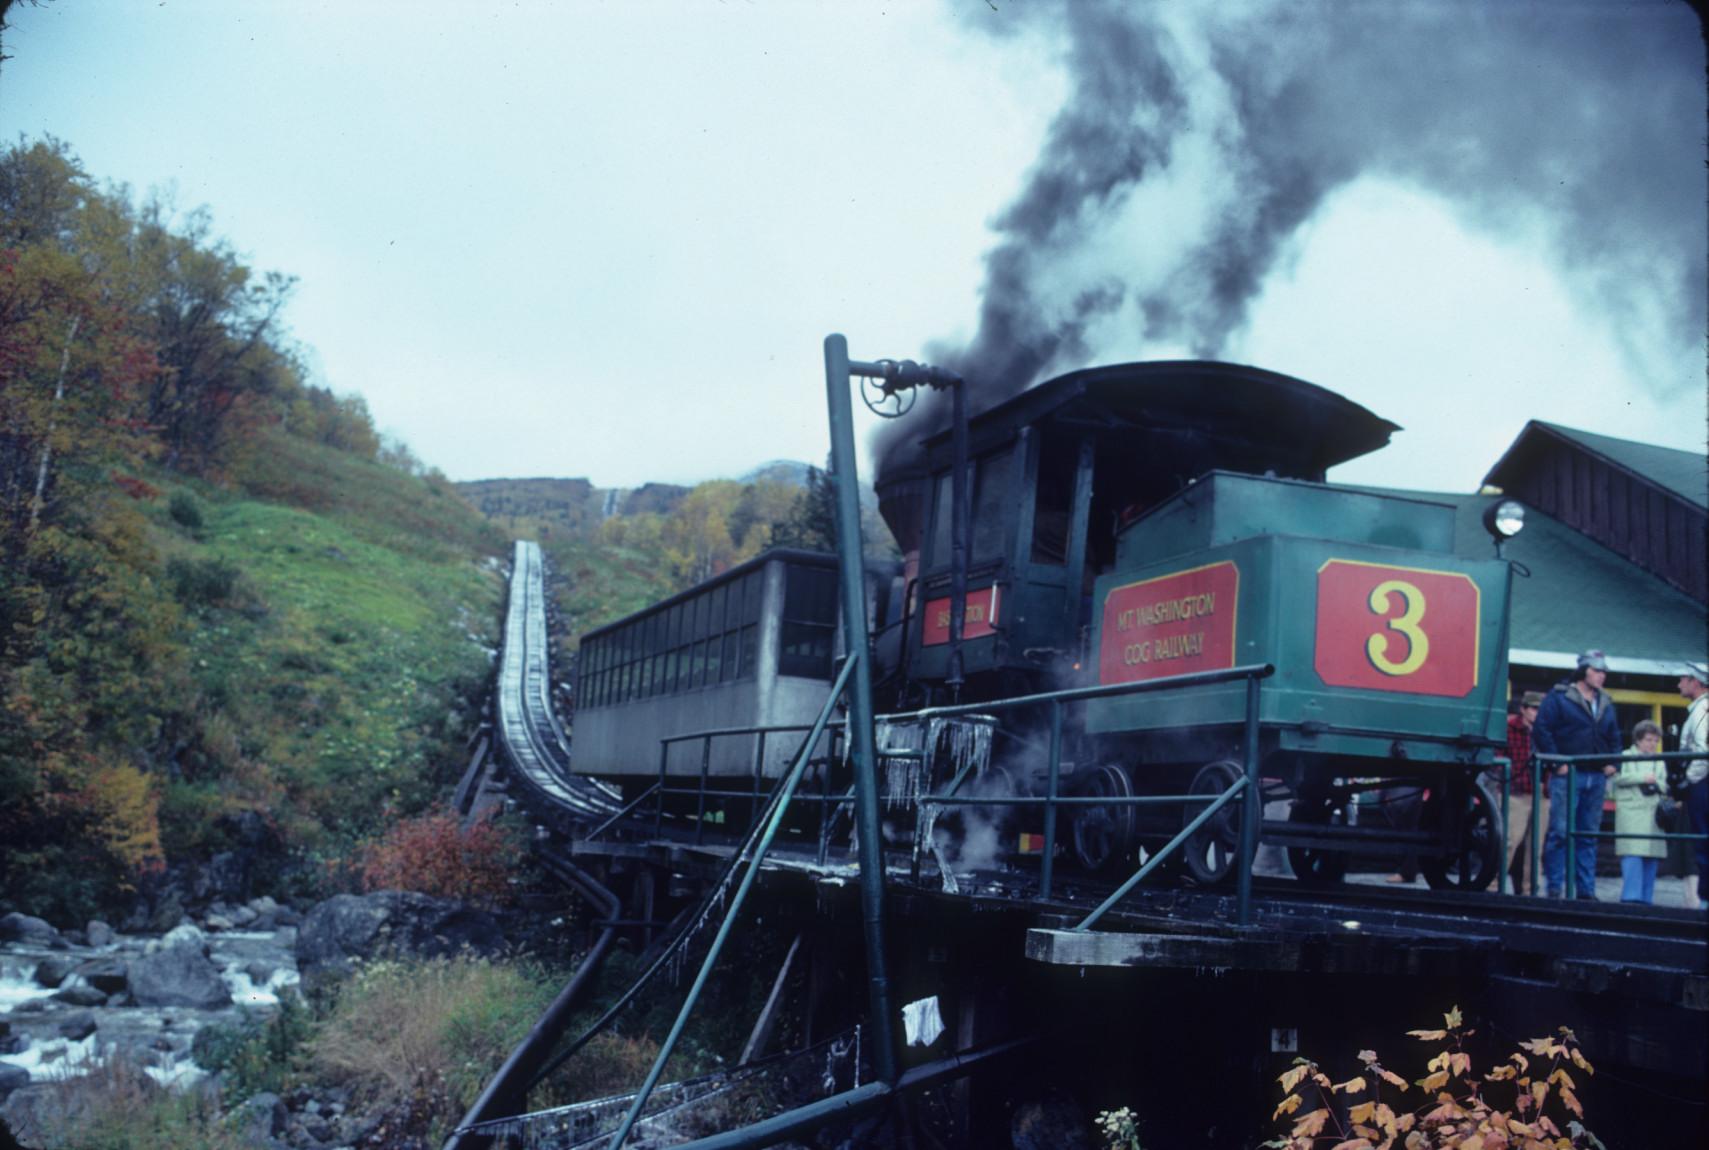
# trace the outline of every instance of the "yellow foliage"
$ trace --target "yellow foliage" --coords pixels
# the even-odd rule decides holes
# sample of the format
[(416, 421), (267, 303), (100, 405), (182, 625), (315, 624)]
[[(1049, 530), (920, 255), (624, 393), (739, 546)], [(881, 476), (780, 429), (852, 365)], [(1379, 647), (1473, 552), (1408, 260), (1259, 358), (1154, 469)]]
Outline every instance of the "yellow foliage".
[(158, 816), (158, 797), (152, 778), (128, 763), (99, 766), (91, 775), (88, 786), (88, 799), (100, 813), (97, 825), (110, 850), (134, 870), (161, 862), (162, 854)]
[(1321, 1131), (1329, 1116), (1329, 1110), (1321, 1108), (1304, 1115), (1296, 1121), (1293, 1131), (1293, 1137), (1316, 1137)]

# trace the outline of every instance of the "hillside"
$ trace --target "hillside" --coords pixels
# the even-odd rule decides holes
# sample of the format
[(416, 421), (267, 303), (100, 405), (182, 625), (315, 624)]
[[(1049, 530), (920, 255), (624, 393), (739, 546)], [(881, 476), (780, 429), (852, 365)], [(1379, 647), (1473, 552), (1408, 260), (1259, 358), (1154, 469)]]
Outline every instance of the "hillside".
[(648, 514), (669, 515), (692, 489), (672, 484), (648, 483), (638, 488), (596, 488), (587, 478), (502, 478), (456, 483), (457, 494), (487, 518), (508, 529), (515, 537), (563, 535), (590, 539), (608, 517)]
[[(537, 538), (546, 552), (560, 625), (558, 637), (567, 663), (585, 632), (625, 616), (777, 545), (827, 551), (834, 549), (831, 493), (825, 474), (809, 464), (774, 459), (733, 480), (713, 480), (688, 488), (652, 482), (633, 489), (599, 489), (584, 479), (500, 479), (459, 483), (457, 493), (512, 538)], [(868, 486), (862, 492), (863, 526), (869, 551), (876, 556), (897, 556), (895, 545), (877, 510), (876, 498)]]
[(309, 383), (279, 319), (291, 278), (247, 269), (200, 215), (177, 223), (152, 201), (134, 204), (125, 189), (99, 189), (63, 143), (50, 141), (0, 150), (0, 683), (0, 912), (15, 909), (65, 922), (128, 911), (138, 891), (160, 892), (234, 848), (258, 892), (317, 889), (325, 873), (400, 815), (422, 810), (461, 767), (496, 641), (505, 533), (471, 510), (442, 476), (422, 471), (402, 445), (382, 445), (363, 400)]

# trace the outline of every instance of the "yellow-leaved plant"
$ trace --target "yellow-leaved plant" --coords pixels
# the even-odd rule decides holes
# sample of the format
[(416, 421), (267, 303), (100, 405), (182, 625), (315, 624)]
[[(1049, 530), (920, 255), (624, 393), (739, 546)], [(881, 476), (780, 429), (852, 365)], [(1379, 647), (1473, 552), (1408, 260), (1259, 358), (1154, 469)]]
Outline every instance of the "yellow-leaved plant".
[(1593, 1067), (1583, 1056), (1572, 1031), (1562, 1026), (1556, 1036), (1525, 1041), (1503, 1062), (1479, 1075), (1463, 1046), (1474, 1031), (1466, 1027), (1458, 1006), (1444, 1015), (1444, 1028), (1408, 1031), (1410, 1037), (1441, 1047), (1427, 1060), (1425, 1076), (1411, 1082), (1384, 1067), (1374, 1050), (1360, 1051), (1361, 1072), (1337, 1083), (1314, 1062), (1300, 1057), (1278, 1078), (1284, 1096), (1271, 1117), (1285, 1125), (1287, 1134), (1262, 1145), (1273, 1150), (1570, 1150), (1602, 1145), (1585, 1127), (1575, 1074), (1593, 1075)]

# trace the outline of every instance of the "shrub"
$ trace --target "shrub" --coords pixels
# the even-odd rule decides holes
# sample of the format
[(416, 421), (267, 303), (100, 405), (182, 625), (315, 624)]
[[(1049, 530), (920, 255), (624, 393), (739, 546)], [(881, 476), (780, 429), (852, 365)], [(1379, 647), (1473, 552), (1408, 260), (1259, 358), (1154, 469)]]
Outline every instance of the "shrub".
[(362, 880), (366, 890), (393, 889), (413, 891), (438, 897), (490, 904), (506, 901), (513, 891), (509, 881), (522, 856), (520, 844), (508, 829), (489, 819), (480, 819), (463, 829), (457, 816), (443, 809), (417, 818), (399, 821), (363, 853)]
[[(1382, 1066), (1375, 1051), (1360, 1051), (1361, 1072), (1337, 1084), (1313, 1062), (1300, 1057), (1279, 1079), (1285, 1096), (1272, 1117), (1292, 1125), (1290, 1134), (1262, 1145), (1280, 1150), (1312, 1150), (1320, 1145), (1339, 1150), (1430, 1150), (1455, 1146), (1461, 1150), (1570, 1150), (1574, 1147), (1602, 1145), (1582, 1124), (1584, 1114), (1570, 1066), (1587, 1076), (1594, 1073), (1570, 1030), (1561, 1027), (1556, 1037), (1525, 1041), (1501, 1063), (1479, 1077), (1464, 1046), (1471, 1034), (1457, 1007), (1445, 1015), (1445, 1028), (1407, 1032), (1421, 1041), (1447, 1044), (1428, 1060), (1426, 1076), (1412, 1083)], [(1415, 1085), (1425, 1100), (1410, 1109), (1401, 1099)], [(1299, 1116), (1308, 1092), (1314, 1093), (1317, 1105)], [(1385, 1084), (1393, 1089), (1393, 1106), (1384, 1096)]]
[(19, 1119), (13, 1133), (29, 1146), (76, 1147), (80, 1150), (242, 1150), (250, 1144), (222, 1118), (214, 1091), (194, 1089), (182, 1092), (160, 1088), (137, 1063), (117, 1055), (87, 1067), (89, 1073), (51, 1083), (47, 1096)]
[(187, 529), (193, 534), (200, 531), (204, 525), (204, 517), (200, 501), (188, 491), (180, 490), (174, 492), (169, 501), (168, 510), (172, 520)]
[(218, 558), (202, 559), (189, 559), (174, 557), (167, 562), (166, 577), (175, 597), (186, 607), (201, 608), (230, 605), (236, 597), (242, 572), (238, 566)]
[(282, 996), (279, 1010), (263, 1022), (206, 1027), (196, 1034), (192, 1053), (198, 1065), (220, 1074), (224, 1099), (229, 1106), (262, 1092), (281, 1093), (291, 1084), (299, 1053), (315, 1032), (308, 1009), (293, 993)]
[(552, 988), (523, 968), (472, 957), (411, 962), (378, 962), (363, 969), (345, 985), (309, 1047), (314, 1067), (327, 1077), (352, 1086), (373, 1105), (394, 1109), (413, 1129), (391, 1131), (396, 1141), (406, 1134), (444, 1136), (550, 1001)]

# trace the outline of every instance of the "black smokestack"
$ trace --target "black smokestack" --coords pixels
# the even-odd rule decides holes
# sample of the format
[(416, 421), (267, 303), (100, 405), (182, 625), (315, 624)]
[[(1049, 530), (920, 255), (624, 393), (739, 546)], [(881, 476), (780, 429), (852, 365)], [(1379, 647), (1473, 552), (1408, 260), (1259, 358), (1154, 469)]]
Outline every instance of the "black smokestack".
[[(1365, 176), (1391, 180), (1444, 198), (1468, 226), (1542, 242), (1559, 265), (1568, 288), (1612, 318), (1636, 376), (1656, 379), (1656, 347), (1699, 346), (1706, 313), (1703, 42), (1696, 16), (1684, 5), (1267, 2), (1242, 4), (1147, 4), (1116, 0), (972, 6), (967, 22), (994, 35), (1059, 36), (1070, 78), (1069, 94), (1019, 195), (994, 223), (1000, 241), (988, 256), (977, 333), (965, 347), (929, 347), (926, 355), (966, 376), (975, 412), (1096, 356), (1132, 359), (1158, 347), (1218, 358), (1236, 335), (1287, 244), (1336, 191)], [(923, 402), (915, 415), (884, 427), (875, 445), (879, 475), (908, 463), (910, 445), (940, 427), (948, 404)]]

